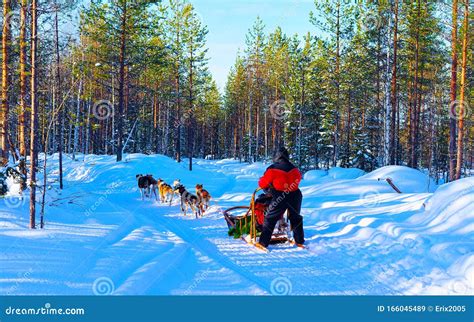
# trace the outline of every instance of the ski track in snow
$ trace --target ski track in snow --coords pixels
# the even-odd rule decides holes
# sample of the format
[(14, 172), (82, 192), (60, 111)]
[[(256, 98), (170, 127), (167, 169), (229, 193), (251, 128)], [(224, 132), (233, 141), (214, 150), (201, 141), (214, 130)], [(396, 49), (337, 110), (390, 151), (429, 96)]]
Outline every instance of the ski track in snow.
[[(285, 244), (270, 246), (270, 253), (265, 254), (241, 241), (228, 237), (226, 225), (221, 215), (221, 210), (236, 205), (247, 205), (258, 178), (267, 166), (260, 163), (250, 165), (228, 160), (218, 161), (197, 160), (194, 172), (188, 173), (184, 166), (162, 156), (137, 155), (129, 155), (128, 162), (116, 164), (111, 156), (87, 156), (85, 163), (65, 160), (66, 190), (59, 194), (54, 188), (48, 196), (45, 230), (28, 230), (28, 200), (22, 199), (14, 209), (0, 205), (0, 262), (0, 294), (68, 294), (87, 295), (102, 292), (94, 288), (95, 281), (105, 278), (111, 281), (109, 293), (120, 295), (161, 294), (185, 295), (192, 294), (234, 294), (241, 295), (278, 294), (305, 295), (313, 294), (372, 295), (439, 293), (472, 294), (474, 275), (473, 238), (450, 239), (443, 235), (433, 238), (424, 236), (426, 225), (414, 225), (411, 219), (423, 212), (423, 204), (433, 194), (427, 193), (393, 193), (385, 182), (361, 180), (373, 195), (366, 198), (362, 191), (341, 196), (326, 193), (330, 186), (336, 186), (335, 193), (347, 179), (324, 185), (326, 178), (317, 183), (303, 181), (303, 211), (306, 237), (310, 249), (299, 249)], [(193, 215), (182, 216), (176, 197), (172, 206), (149, 200), (140, 200), (135, 180), (135, 173), (152, 173), (170, 183), (178, 177), (193, 193), (195, 183), (203, 183), (213, 196), (211, 207), (204, 217), (196, 220)], [(454, 264), (464, 268), (465, 272), (452, 273)], [(352, 178), (348, 186), (358, 185)], [(469, 217), (464, 226), (474, 221)], [(447, 224), (444, 219), (437, 227)]]

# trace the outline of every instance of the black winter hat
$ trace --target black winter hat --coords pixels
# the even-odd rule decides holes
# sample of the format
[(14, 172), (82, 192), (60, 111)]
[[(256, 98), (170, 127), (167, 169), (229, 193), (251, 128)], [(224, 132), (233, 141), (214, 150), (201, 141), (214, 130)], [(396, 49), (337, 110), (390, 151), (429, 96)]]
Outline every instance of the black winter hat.
[(280, 147), (274, 154), (274, 158), (273, 156), (274, 163), (275, 162), (283, 160), (289, 161), (289, 154), (288, 150), (284, 147)]

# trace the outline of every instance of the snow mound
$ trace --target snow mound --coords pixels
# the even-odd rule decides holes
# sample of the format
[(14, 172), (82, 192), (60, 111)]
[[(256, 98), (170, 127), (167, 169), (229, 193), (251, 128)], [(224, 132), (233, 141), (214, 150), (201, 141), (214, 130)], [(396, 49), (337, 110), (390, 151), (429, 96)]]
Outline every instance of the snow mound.
[(398, 189), (403, 193), (418, 193), (433, 192), (436, 190), (437, 186), (433, 180), (425, 174), (418, 170), (404, 166), (395, 166), (387, 166), (380, 168), (358, 178), (360, 179), (379, 180), (383, 180), (390, 178)]
[[(359, 177), (366, 172), (356, 168), (345, 168), (335, 167), (328, 170), (323, 170), (319, 169), (315, 170), (309, 170), (304, 174), (303, 179), (302, 186), (307, 187), (311, 187), (315, 188), (316, 185), (324, 185), (328, 184), (330, 185), (338, 181), (350, 181)], [(333, 192), (328, 192), (331, 194)]]
[(324, 170), (309, 170), (304, 174), (303, 179), (307, 181), (314, 181), (320, 178), (328, 175), (328, 172)]
[(334, 167), (328, 170), (328, 176), (333, 179), (355, 179), (365, 174), (366, 173), (362, 170), (357, 168), (348, 168)]
[(425, 210), (424, 219), (428, 228), (429, 232), (434, 233), (447, 232), (464, 235), (465, 234), (474, 233), (474, 177), (470, 177), (459, 180), (443, 185), (429, 198), (425, 204)]
[(321, 184), (302, 187), (305, 198), (314, 195), (317, 197), (326, 196), (358, 196), (362, 198), (366, 196), (373, 196), (385, 193), (394, 193), (393, 189), (385, 182), (370, 180), (358, 180), (355, 185), (354, 180), (349, 179), (347, 180), (328, 180), (325, 182), (320, 182)]
[(458, 201), (464, 197), (470, 198), (473, 204), (474, 202), (474, 177), (468, 177), (449, 183), (440, 186), (434, 194), (429, 198), (425, 204), (427, 211), (438, 211), (447, 205), (448, 203)]

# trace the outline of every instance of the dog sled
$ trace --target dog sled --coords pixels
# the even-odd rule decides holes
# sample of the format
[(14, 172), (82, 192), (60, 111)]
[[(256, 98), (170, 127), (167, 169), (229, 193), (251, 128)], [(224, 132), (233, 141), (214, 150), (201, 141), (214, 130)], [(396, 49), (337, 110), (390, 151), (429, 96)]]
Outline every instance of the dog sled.
[[(250, 244), (255, 245), (262, 230), (265, 215), (271, 202), (272, 197), (265, 194), (260, 194), (257, 198), (257, 194), (261, 189), (260, 187), (253, 192), (249, 206), (235, 206), (223, 211), (223, 214), (229, 229), (228, 234), (236, 239), (241, 239)], [(289, 225), (285, 219), (285, 212), (283, 214), (274, 231), (271, 239), (270, 244), (277, 244), (289, 242), (293, 242), (290, 237), (290, 229)]]

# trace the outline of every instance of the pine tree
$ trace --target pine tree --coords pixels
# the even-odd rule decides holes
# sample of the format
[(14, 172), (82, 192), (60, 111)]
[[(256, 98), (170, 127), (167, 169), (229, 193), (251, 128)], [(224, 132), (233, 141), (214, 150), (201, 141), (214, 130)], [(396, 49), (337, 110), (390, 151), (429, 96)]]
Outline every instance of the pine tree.
[(10, 95), (9, 90), (10, 86), (9, 84), (10, 80), (9, 75), (10, 50), (11, 32), (11, 14), (12, 16), (11, 0), (3, 0), (3, 14), (2, 45), (2, 88), (0, 110), (0, 165), (6, 165), (9, 160), (9, 142), (8, 138), (9, 134), (8, 120)]
[(188, 96), (187, 94), (188, 107), (186, 120), (187, 124), (187, 153), (189, 160), (189, 170), (192, 171), (192, 159), (195, 151), (194, 150), (195, 140), (194, 133), (196, 129), (195, 111), (196, 91), (196, 84), (200, 82), (202, 77), (203, 69), (206, 59), (205, 55), (207, 51), (205, 48), (207, 29), (202, 24), (191, 5), (188, 5), (185, 9), (185, 18), (183, 34), (183, 41), (185, 45), (186, 55), (184, 59), (184, 64), (187, 69), (187, 78)]
[(31, 11), (31, 88), (30, 96), (31, 104), (31, 109), (30, 116), (31, 114), (30, 129), (30, 228), (35, 230), (36, 226), (35, 218), (36, 210), (36, 184), (37, 186), (36, 178), (38, 158), (38, 133), (37, 135), (38, 127), (38, 112), (37, 89), (37, 83), (38, 79), (37, 74), (38, 31), (38, 13), (37, 0), (32, 0)]
[(118, 88), (117, 92), (118, 98), (118, 105), (114, 113), (117, 121), (116, 149), (117, 161), (122, 161), (123, 143), (126, 122), (128, 97), (129, 92), (128, 83), (130, 71), (137, 72), (143, 67), (147, 60), (143, 59), (144, 49), (143, 39), (152, 26), (147, 11), (156, 1), (141, 0), (137, 1), (123, 0), (110, 0), (104, 3), (100, 1), (93, 1), (88, 9), (82, 13), (82, 33), (90, 39), (90, 49), (96, 56), (96, 62), (90, 62), (90, 67), (99, 65), (103, 69), (112, 69), (113, 73), (117, 75)]
[(329, 34), (328, 46), (331, 57), (334, 63), (331, 67), (330, 75), (332, 73), (331, 82), (332, 88), (330, 92), (331, 98), (331, 106), (328, 107), (332, 110), (333, 124), (333, 158), (332, 163), (335, 167), (339, 158), (339, 148), (341, 141), (340, 135), (342, 102), (341, 91), (342, 76), (344, 72), (341, 68), (341, 60), (345, 50), (344, 42), (352, 38), (354, 21), (353, 17), (354, 7), (352, 3), (340, 0), (332, 1), (328, 0), (320, 1), (315, 0), (315, 5), (317, 10), (316, 14), (310, 12), (310, 21), (318, 28), (322, 31)]
[(27, 149), (26, 131), (27, 132), (26, 122), (27, 118), (27, 75), (26, 64), (27, 56), (26, 58), (27, 42), (26, 38), (27, 24), (27, 12), (28, 0), (21, 0), (20, 9), (20, 21), (19, 44), (19, 71), (20, 75), (19, 84), (19, 104), (18, 127), (19, 153), (23, 159), (20, 163), (20, 170), (25, 177), (27, 173), (26, 165)]
[(397, 140), (398, 135), (396, 125), (396, 120), (398, 105), (398, 86), (397, 82), (398, 60), (398, 24), (399, 4), (399, 0), (394, 0), (393, 11), (394, 18), (393, 31), (393, 57), (392, 66), (391, 87), (390, 102), (391, 106), (390, 123), (390, 133), (389, 164), (396, 164), (396, 159), (398, 147)]
[[(450, 93), (450, 105), (456, 101), (457, 97), (457, 49), (458, 11), (458, 0), (452, 0), (452, 20), (451, 43), (451, 70)], [(450, 119), (449, 132), (449, 180), (453, 181), (455, 178), (456, 160), (455, 156), (456, 146), (456, 121), (455, 117)]]
[(463, 30), (462, 59), (461, 75), (460, 86), (460, 95), (458, 107), (458, 128), (457, 151), (457, 158), (455, 178), (460, 180), (462, 168), (463, 163), (464, 131), (464, 116), (465, 112), (466, 86), (467, 60), (467, 53), (469, 33), (469, 0), (464, 0), (464, 15)]

